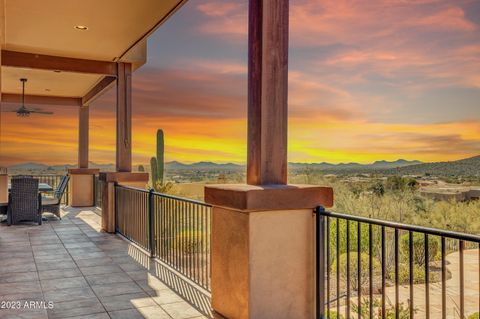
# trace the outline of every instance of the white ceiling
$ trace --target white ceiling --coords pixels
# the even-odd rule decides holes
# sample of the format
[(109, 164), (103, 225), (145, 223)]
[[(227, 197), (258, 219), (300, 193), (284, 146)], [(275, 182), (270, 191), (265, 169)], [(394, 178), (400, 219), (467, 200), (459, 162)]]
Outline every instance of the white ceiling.
[[(6, 50), (96, 60), (115, 61), (122, 57), (129, 62), (135, 62), (137, 66), (145, 61), (145, 41), (141, 41), (145, 36), (185, 1), (182, 0), (0, 0), (3, 10), (2, 45), (2, 49)], [(66, 72), (58, 73), (41, 70), (15, 69), (2, 66), (1, 92), (21, 93), (20, 77), (28, 77), (27, 93), (39, 95), (82, 96), (98, 82), (100, 76)], [(75, 25), (84, 25), (89, 28), (85, 31), (75, 30)], [(139, 45), (125, 55), (125, 53), (140, 41)], [(50, 93), (44, 89), (51, 89)]]
[(83, 92), (88, 92), (92, 84), (96, 84), (101, 78), (101, 75), (79, 73), (65, 72), (58, 73), (46, 70), (37, 70), (20, 68), (6, 67), (2, 67), (2, 93), (21, 93), (22, 88), (22, 84), (19, 79), (24, 78), (28, 79), (25, 86), (25, 93), (29, 95), (42, 95), (53, 96), (76, 97), (83, 97)]

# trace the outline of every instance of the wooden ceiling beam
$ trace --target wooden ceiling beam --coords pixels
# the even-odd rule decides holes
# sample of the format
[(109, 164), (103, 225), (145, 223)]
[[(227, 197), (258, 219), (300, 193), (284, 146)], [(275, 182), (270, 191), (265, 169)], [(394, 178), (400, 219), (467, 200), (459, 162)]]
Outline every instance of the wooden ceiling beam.
[(116, 77), (112, 76), (106, 76), (96, 84), (82, 99), (82, 105), (88, 105), (101, 95), (112, 86), (116, 79)]
[(94, 74), (99, 74), (111, 76), (116, 76), (116, 63), (114, 62), (93, 60), (65, 57), (28, 53), (14, 51), (2, 50), (1, 55), (1, 62), (2, 66), (36, 69), (70, 72)]
[[(74, 106), (82, 106), (82, 98), (74, 97), (49, 96), (36, 95), (25, 95), (25, 103), (28, 105), (51, 105)], [(2, 93), (1, 96), (1, 102), (6, 103), (13, 103), (20, 104), (22, 101), (22, 94)]]

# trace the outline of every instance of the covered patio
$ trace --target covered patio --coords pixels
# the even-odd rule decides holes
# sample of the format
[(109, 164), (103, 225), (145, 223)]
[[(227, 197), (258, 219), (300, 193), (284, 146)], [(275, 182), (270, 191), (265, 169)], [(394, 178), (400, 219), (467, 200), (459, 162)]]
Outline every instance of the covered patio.
[[(0, 295), (6, 300), (41, 300), (54, 303), (53, 309), (36, 310), (0, 309), (0, 316), (16, 317), (19, 313), (27, 317), (136, 318), (195, 318), (215, 314), (229, 318), (315, 318), (314, 209), (317, 205), (333, 206), (333, 192), (331, 188), (314, 185), (289, 185), (287, 180), (288, 60), (289, 0), (249, 0), (248, 100), (247, 184), (209, 185), (205, 188), (205, 203), (183, 199), (146, 190), (148, 173), (132, 173), (132, 76), (147, 60), (147, 38), (178, 10), (187, 0), (79, 1), (74, 6), (64, 1), (0, 0), (3, 20), (1, 58), (2, 102), (19, 104), (22, 99), (17, 82), (21, 76), (33, 84), (24, 100), (33, 105), (63, 105), (78, 113), (78, 168), (70, 169), (69, 206), (62, 220), (50, 220), (39, 226), (0, 227), (0, 283)], [(113, 86), (116, 94), (115, 115), (116, 123), (115, 172), (102, 172), (89, 168), (89, 111), (91, 102)], [(0, 202), (6, 202), (8, 177), (6, 173), (0, 176)], [(101, 217), (91, 208), (98, 200), (96, 193), (101, 195)]]
[(44, 222), (42, 226), (25, 224), (12, 227), (0, 223), (0, 299), (3, 303), (0, 312), (0, 318), (79, 318), (210, 318), (209, 295), (199, 289), (167, 267), (150, 259), (143, 251), (121, 237), (101, 232), (101, 223), (99, 213), (95, 208), (78, 209), (67, 208), (62, 211), (62, 220), (51, 218)]

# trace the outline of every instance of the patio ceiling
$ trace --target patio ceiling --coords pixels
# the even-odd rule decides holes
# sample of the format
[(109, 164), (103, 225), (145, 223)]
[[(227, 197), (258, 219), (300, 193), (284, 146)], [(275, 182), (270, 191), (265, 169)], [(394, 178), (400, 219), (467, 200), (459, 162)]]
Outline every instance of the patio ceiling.
[[(132, 63), (134, 70), (146, 62), (146, 37), (152, 32), (185, 2), (185, 0), (101, 0), (66, 1), (62, 0), (0, 0), (1, 20), (1, 44), (2, 50), (97, 61), (119, 61)], [(27, 94), (32, 95), (83, 97), (108, 74), (89, 74), (74, 72), (34, 69), (26, 67), (8, 66), (2, 60), (2, 93), (21, 94), (20, 76), (28, 78)], [(77, 30), (75, 26), (86, 26), (88, 30)]]

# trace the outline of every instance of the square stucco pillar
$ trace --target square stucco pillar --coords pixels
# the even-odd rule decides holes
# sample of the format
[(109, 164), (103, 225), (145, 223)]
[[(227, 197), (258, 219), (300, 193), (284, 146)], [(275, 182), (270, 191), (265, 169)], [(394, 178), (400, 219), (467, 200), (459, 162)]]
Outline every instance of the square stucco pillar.
[(213, 206), (212, 219), (212, 270), (211, 279), (213, 309), (222, 316), (233, 319), (259, 318), (266, 319), (296, 318), (301, 319), (314, 318), (314, 290), (315, 286), (314, 259), (314, 218), (313, 209), (320, 204), (329, 207), (333, 205), (333, 192), (331, 188), (315, 186), (297, 185), (280, 185), (264, 186), (242, 185), (213, 185), (205, 187), (205, 201)]
[(0, 204), (6, 204), (8, 201), (8, 175), (7, 173), (3, 173), (1, 174), (0, 175)]
[(94, 206), (95, 198), (95, 192), (94, 179), (95, 175), (99, 174), (99, 169), (78, 168), (80, 169), (69, 169), (68, 171), (70, 176), (69, 187), (69, 202), (71, 207), (89, 207)]

